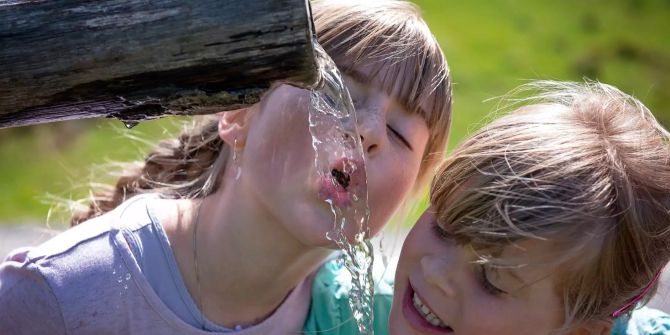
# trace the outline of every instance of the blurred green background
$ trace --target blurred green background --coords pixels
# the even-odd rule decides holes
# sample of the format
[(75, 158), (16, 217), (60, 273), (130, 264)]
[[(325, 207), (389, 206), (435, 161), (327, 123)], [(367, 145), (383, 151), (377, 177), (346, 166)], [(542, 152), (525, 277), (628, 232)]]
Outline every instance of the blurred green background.
[[(464, 1), (416, 0), (441, 45), (450, 65), (454, 83), (454, 121), (450, 141), (450, 147), (482, 124), (485, 115), (495, 108), (496, 101), (484, 101), (499, 96), (530, 79), (580, 80), (590, 78), (614, 85), (643, 101), (666, 126), (670, 126), (670, 0), (615, 0), (605, 1), (583, 0), (547, 1), (478, 0)], [(88, 183), (98, 181), (105, 172), (104, 163), (140, 159), (150, 143), (168, 136), (179, 127), (173, 119), (145, 122), (129, 131), (117, 120), (85, 120), (0, 130), (0, 224), (16, 224), (20, 223), (45, 224), (54, 198), (77, 199), (86, 196)], [(50, 223), (57, 228), (65, 216), (52, 216)]]

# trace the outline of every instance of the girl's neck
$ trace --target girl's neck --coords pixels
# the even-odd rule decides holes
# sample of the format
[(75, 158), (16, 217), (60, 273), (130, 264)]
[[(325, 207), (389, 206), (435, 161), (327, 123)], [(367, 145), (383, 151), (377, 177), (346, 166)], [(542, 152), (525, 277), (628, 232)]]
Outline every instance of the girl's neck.
[[(292, 290), (322, 263), (332, 250), (306, 246), (289, 233), (252, 195), (233, 183), (201, 201), (179, 201), (180, 219), (172, 229), (167, 229), (182, 274), (193, 299), (208, 319), (224, 326), (246, 325), (259, 322), (272, 313)], [(197, 258), (198, 276), (194, 273)]]

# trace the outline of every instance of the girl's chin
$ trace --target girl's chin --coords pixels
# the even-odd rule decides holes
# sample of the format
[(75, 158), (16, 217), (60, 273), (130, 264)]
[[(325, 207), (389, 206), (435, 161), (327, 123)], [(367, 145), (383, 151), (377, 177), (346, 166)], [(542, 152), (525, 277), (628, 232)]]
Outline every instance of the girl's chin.
[[(410, 333), (406, 324), (403, 324), (401, 321), (403, 317), (401, 311), (402, 307), (394, 304), (390, 312), (389, 320), (389, 335), (404, 335)], [(395, 296), (395, 291), (394, 294)]]
[(325, 223), (320, 221), (321, 225), (322, 226), (316, 227), (314, 223), (307, 227), (295, 226), (291, 229), (294, 236), (302, 244), (309, 247), (320, 248), (333, 249), (333, 250), (337, 249), (337, 244), (333, 240), (328, 237), (332, 235), (333, 226), (332, 222)]
[[(290, 221), (289, 226), (289, 231), (305, 244), (311, 246), (326, 248), (334, 250), (340, 249), (335, 241), (341, 239), (335, 233), (337, 225), (341, 218), (337, 218), (337, 223), (333, 208), (332, 209), (331, 205), (319, 199), (315, 199), (315, 201), (309, 202), (304, 202), (297, 207), (287, 209), (294, 214), (283, 217), (281, 220)], [(356, 237), (360, 232), (360, 228), (354, 222), (345, 222), (344, 237), (348, 243), (355, 243)]]

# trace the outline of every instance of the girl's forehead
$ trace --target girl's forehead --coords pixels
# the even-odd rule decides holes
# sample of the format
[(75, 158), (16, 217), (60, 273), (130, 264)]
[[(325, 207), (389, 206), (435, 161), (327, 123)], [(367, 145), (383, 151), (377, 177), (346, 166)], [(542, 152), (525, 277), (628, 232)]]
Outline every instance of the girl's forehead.
[(357, 84), (367, 88), (370, 88), (379, 92), (382, 92), (393, 99), (397, 104), (408, 110), (407, 106), (403, 105), (399, 99), (399, 96), (393, 92), (385, 88), (382, 80), (375, 74), (370, 72), (369, 69), (355, 68), (351, 68), (346, 71), (343, 75), (353, 81)]
[(387, 75), (388, 70), (383, 68), (380, 69), (374, 66), (369, 63), (358, 63), (355, 65), (351, 65), (344, 68), (343, 74), (349, 77), (359, 83), (371, 86), (377, 89), (385, 91), (384, 86), (383, 78)]

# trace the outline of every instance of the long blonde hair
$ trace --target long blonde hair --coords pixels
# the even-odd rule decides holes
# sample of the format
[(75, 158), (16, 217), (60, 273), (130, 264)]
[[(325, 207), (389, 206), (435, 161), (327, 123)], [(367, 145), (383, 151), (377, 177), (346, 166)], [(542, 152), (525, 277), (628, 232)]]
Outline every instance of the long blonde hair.
[(539, 81), (524, 86), (516, 92), (523, 96), (518, 102), (526, 105), (484, 127), (463, 143), (449, 156), (432, 183), (431, 201), (436, 210), (439, 223), (462, 245), (468, 245), (481, 252), (489, 262), (505, 247), (521, 239), (547, 240), (561, 247), (558, 255), (552, 255), (560, 270), (559, 291), (565, 307), (563, 331), (592, 320), (612, 320), (612, 313), (641, 295), (670, 257), (670, 135), (655, 119), (648, 109), (636, 99), (611, 86), (595, 82), (580, 83)]
[[(404, 1), (350, 1), (329, 0), (312, 3), (313, 17), (319, 42), (345, 74), (360, 66), (367, 65), (373, 68), (373, 83), (394, 97), (412, 113), (418, 113), (427, 121), (430, 135), (416, 183), (422, 184), (435, 166), (441, 160), (446, 144), (451, 112), (451, 85), (447, 63), (437, 42), (422, 19), (416, 6)], [(115, 186), (100, 186), (90, 198), (88, 207), (75, 212), (70, 222), (74, 225), (111, 210), (133, 195), (145, 192), (157, 192), (172, 198), (201, 198), (213, 193), (220, 187), (221, 177), (231, 154), (231, 148), (218, 137), (216, 115), (197, 118), (193, 127), (186, 130), (176, 139), (164, 140), (140, 162), (125, 164)]]

